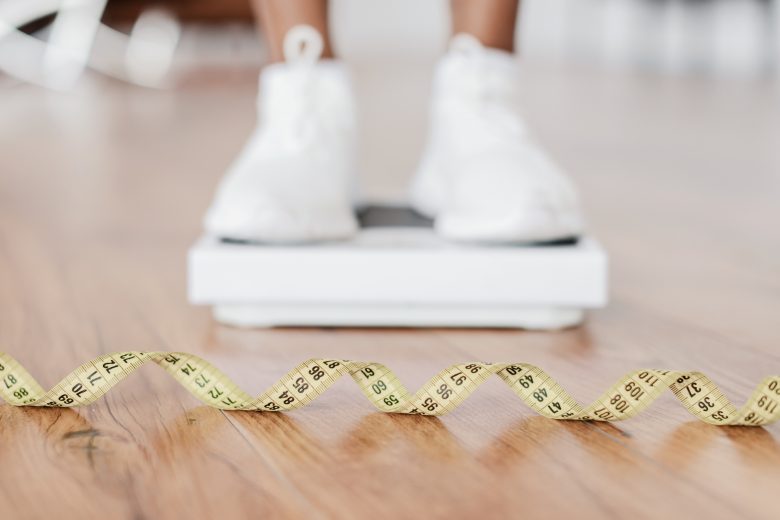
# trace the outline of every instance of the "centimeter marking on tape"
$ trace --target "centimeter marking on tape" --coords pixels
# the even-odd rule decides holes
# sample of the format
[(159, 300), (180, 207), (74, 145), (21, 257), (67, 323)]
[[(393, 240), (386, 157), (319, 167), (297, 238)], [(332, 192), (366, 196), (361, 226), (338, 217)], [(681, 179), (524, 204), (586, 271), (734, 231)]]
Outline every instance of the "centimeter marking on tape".
[(769, 376), (761, 382), (741, 409), (737, 409), (704, 373), (652, 369), (638, 370), (624, 376), (593, 403), (583, 407), (543, 370), (530, 364), (473, 362), (455, 365), (440, 372), (415, 393), (411, 395), (391, 370), (379, 363), (329, 359), (312, 359), (301, 363), (260, 396), (252, 397), (242, 390), (228, 377), (208, 362), (195, 355), (181, 352), (149, 352), (130, 351), (100, 356), (81, 365), (47, 392), (11, 355), (0, 352), (0, 395), (7, 403), (17, 406), (70, 407), (89, 405), (143, 364), (152, 362), (160, 366), (203, 403), (219, 409), (281, 412), (300, 408), (310, 403), (342, 376), (350, 375), (374, 407), (384, 412), (429, 415), (443, 415), (454, 409), (491, 375), (499, 376), (532, 410), (548, 418), (570, 420), (617, 421), (633, 417), (648, 407), (668, 387), (688, 411), (697, 418), (709, 424), (760, 426), (780, 420), (780, 376)]

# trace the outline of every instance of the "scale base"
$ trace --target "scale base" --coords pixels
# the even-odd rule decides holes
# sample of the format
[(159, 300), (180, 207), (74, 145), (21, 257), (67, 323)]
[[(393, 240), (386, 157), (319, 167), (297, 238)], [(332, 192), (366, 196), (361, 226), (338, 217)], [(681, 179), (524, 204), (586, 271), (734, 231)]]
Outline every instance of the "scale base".
[(542, 244), (506, 245), (455, 244), (436, 235), (430, 221), (405, 208), (374, 206), (359, 211), (361, 231), (349, 241), (314, 244), (285, 245), (230, 242), (205, 235), (189, 251), (189, 295), (190, 303), (211, 305), (217, 322), (244, 327), (301, 326), (511, 328), (550, 330), (574, 326), (582, 322), (586, 309), (602, 307), (607, 299), (607, 256), (598, 243), (587, 237)]
[(216, 320), (224, 324), (241, 327), (310, 326), (337, 327), (427, 327), (472, 328), (518, 328), (532, 330), (554, 330), (576, 326), (582, 322), (585, 314), (583, 309), (510, 305), (460, 305), (456, 306), (438, 305), (346, 305), (342, 304), (320, 305), (217, 305), (213, 307), (213, 314)]

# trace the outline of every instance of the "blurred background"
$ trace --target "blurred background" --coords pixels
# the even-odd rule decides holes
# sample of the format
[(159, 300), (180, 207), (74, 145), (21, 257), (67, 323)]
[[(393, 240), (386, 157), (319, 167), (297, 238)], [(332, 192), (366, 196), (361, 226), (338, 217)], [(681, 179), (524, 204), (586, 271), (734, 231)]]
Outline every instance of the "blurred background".
[[(517, 34), (524, 74), (522, 108), (535, 133), (581, 184), (591, 213), (598, 219), (605, 178), (613, 176), (622, 183), (626, 172), (642, 173), (658, 182), (667, 173), (676, 190), (686, 186), (686, 179), (700, 176), (696, 182), (716, 180), (731, 193), (748, 177), (775, 188), (778, 168), (777, 135), (780, 100), (780, 0), (524, 0)], [(193, 235), (218, 179), (254, 125), (257, 72), (267, 56), (246, 0), (0, 0), (0, 142), (7, 172), (40, 171), (41, 175), (78, 169), (79, 180), (93, 171), (104, 191), (79, 192), (105, 197), (113, 178), (121, 186), (129, 168), (136, 175), (156, 175), (156, 182), (170, 190), (176, 189), (175, 168), (192, 180), (190, 213), (185, 211)], [(444, 49), (449, 33), (449, 9), (446, 0), (333, 0), (331, 22), (336, 49), (354, 68), (363, 128), (361, 156), (365, 198), (401, 198), (424, 142), (431, 66)], [(175, 156), (183, 150), (196, 155), (196, 165)], [(49, 155), (34, 159), (41, 148), (49, 149)]]
[[(173, 345), (199, 345), (210, 333), (207, 311), (187, 305), (185, 252), (201, 232), (201, 219), (220, 177), (241, 148), (256, 122), (257, 74), (267, 55), (254, 27), (250, 3), (242, 0), (0, 0), (0, 268), (3, 286), (17, 289), (0, 292), (6, 343), (12, 344), (31, 330), (50, 331), (48, 340), (71, 346), (94, 338), (74, 325), (89, 315), (94, 323), (126, 323), (97, 332), (97, 341), (110, 345), (151, 344), (144, 327), (153, 323)], [(520, 104), (532, 132), (580, 187), (590, 231), (610, 252), (611, 303), (588, 330), (615, 330), (606, 345), (647, 343), (663, 317), (668, 336), (683, 336), (682, 325), (690, 326), (689, 345), (721, 345), (715, 360), (734, 345), (755, 345), (775, 355), (777, 342), (780, 201), (780, 0), (525, 0), (518, 28), (521, 67)], [(432, 65), (445, 48), (449, 30), (449, 4), (443, 0), (333, 0), (331, 21), (335, 46), (353, 68), (360, 113), (362, 190), (366, 199), (401, 199), (425, 141)], [(671, 365), (673, 360), (654, 359), (646, 364)]]
[[(780, 65), (780, 17), (777, 0), (523, 0), (523, 17), (517, 31), (522, 52), (526, 60), (617, 68), (663, 74), (688, 74), (735, 77), (771, 77)], [(173, 59), (166, 63), (176, 71), (205, 64), (223, 64), (227, 60), (250, 65), (262, 63), (264, 55), (252, 28), (252, 11), (249, 0), (0, 0), (0, 18), (3, 22), (2, 70), (21, 79), (54, 82), (51, 77), (56, 46), (75, 63), (86, 62), (90, 67), (122, 73), (121, 68), (139, 68), (144, 58), (146, 68), (163, 69), (161, 53), (175, 47)], [(366, 54), (422, 60), (438, 53), (448, 30), (449, 14), (446, 1), (382, 0), (333, 0), (333, 23), (340, 51), (349, 58)], [(41, 67), (48, 68), (48, 78), (41, 78)], [(143, 74), (137, 71), (125, 70), (132, 78)], [(50, 46), (38, 45), (24, 33)], [(153, 84), (153, 75), (147, 71), (147, 81)]]

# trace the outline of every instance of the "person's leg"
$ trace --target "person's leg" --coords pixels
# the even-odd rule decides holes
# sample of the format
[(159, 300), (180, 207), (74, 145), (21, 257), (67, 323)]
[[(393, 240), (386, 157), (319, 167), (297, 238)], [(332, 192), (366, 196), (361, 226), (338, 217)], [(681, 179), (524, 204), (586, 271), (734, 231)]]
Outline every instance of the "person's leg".
[(519, 0), (451, 0), (453, 34), (466, 33), (476, 37), (484, 46), (504, 50), (508, 52), (514, 52), (514, 37), (519, 5)]
[(354, 184), (356, 128), (355, 105), (348, 73), (344, 64), (333, 58), (333, 54), (327, 36), (327, 0), (254, 0), (262, 21), (262, 28), (269, 41), (272, 61), (260, 74), (259, 117), (257, 128), (222, 180), (204, 220), (204, 227), (209, 234), (224, 238), (268, 242), (304, 242), (349, 238), (357, 231), (357, 223), (353, 209), (352, 193)]
[(576, 191), (568, 179), (529, 136), (516, 106), (520, 75), (514, 49), (514, 36), (519, 4), (518, 0), (452, 0), (454, 37), (449, 50), (438, 63), (433, 82), (431, 119), (428, 142), (413, 182), (410, 196), (413, 208), (435, 219), (435, 228), (442, 236), (455, 240), (490, 242), (532, 242), (556, 240), (580, 235), (583, 227)]
[(322, 37), (324, 45), (321, 58), (333, 58), (334, 54), (330, 40), (328, 26), (328, 0), (252, 0), (252, 4), (265, 37), (270, 49), (270, 56), (271, 62), (277, 62), (284, 61), (284, 39), (290, 29), (297, 25), (309, 25), (318, 31)]

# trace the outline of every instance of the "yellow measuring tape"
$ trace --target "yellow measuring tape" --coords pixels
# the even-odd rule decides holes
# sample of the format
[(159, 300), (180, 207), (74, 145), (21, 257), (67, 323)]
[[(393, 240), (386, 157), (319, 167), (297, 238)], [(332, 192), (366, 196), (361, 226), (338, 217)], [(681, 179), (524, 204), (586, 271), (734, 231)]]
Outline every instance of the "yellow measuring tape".
[(379, 363), (329, 359), (314, 359), (301, 363), (259, 397), (251, 397), (219, 370), (198, 356), (179, 352), (142, 352), (132, 351), (101, 356), (80, 366), (49, 391), (45, 391), (13, 357), (0, 352), (0, 397), (14, 406), (71, 407), (90, 404), (142, 365), (151, 361), (164, 369), (191, 393), (207, 405), (224, 410), (287, 411), (308, 405), (343, 375), (350, 375), (374, 406), (384, 412), (429, 415), (443, 415), (454, 409), (488, 378), (494, 374), (503, 380), (528, 406), (541, 415), (554, 419), (606, 421), (616, 421), (633, 417), (649, 406), (668, 387), (690, 413), (704, 422), (717, 425), (739, 425), (756, 426), (769, 424), (780, 419), (780, 376), (771, 376), (763, 380), (742, 408), (737, 409), (708, 377), (702, 373), (649, 369), (632, 372), (624, 376), (592, 404), (582, 407), (562, 387), (540, 368), (524, 363), (496, 363), (474, 362), (455, 365), (440, 372), (415, 393), (410, 394), (391, 370)]

